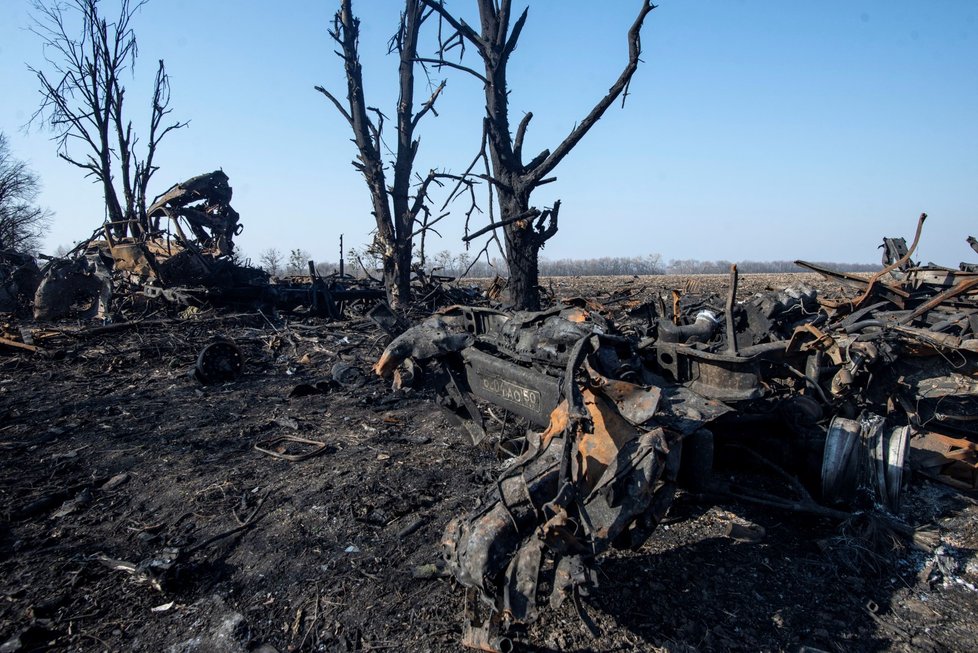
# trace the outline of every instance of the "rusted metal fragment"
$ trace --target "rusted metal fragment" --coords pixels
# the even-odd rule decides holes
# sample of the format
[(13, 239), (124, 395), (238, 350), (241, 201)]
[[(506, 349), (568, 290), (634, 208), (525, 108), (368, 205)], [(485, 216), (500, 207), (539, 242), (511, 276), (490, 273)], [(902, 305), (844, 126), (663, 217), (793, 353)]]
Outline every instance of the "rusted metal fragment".
[[(143, 279), (148, 279), (158, 276), (158, 268), (156, 264), (156, 254), (168, 258), (170, 254), (163, 248), (151, 243), (138, 243), (133, 240), (128, 239), (121, 241), (111, 241), (107, 246), (114, 262), (115, 269), (132, 274)], [(177, 252), (182, 251), (182, 247), (177, 246)]]
[[(888, 284), (880, 283), (872, 286), (868, 280), (855, 275), (834, 271), (814, 263), (798, 260), (794, 264), (817, 273), (828, 279), (837, 281), (850, 288), (874, 293), (889, 301), (898, 308), (903, 308), (910, 293), (897, 287), (893, 287)], [(822, 300), (823, 304), (835, 308), (851, 305), (850, 300)]]
[(624, 442), (615, 456), (597, 479), (584, 499), (580, 512), (585, 533), (603, 550), (612, 544), (625, 548), (636, 548), (642, 545), (658, 524), (671, 502), (676, 478), (674, 473), (662, 478), (670, 458), (674, 464), (668, 466), (677, 471), (681, 452), (681, 439), (658, 428)]
[(464, 375), (458, 372), (455, 366), (437, 361), (432, 364), (437, 371), (434, 376), (436, 387), (442, 392), (442, 405), (457, 419), (461, 422), (461, 426), (469, 435), (474, 445), (481, 443), (487, 436), (483, 418), (471, 394), (471, 390)]
[(661, 389), (655, 386), (640, 384), (614, 379), (610, 379), (594, 369), (590, 362), (586, 360), (584, 366), (590, 378), (591, 385), (603, 395), (615, 403), (621, 415), (632, 425), (640, 425), (649, 421), (656, 414), (661, 396)]
[(916, 249), (919, 243), (924, 223), (927, 217), (927, 213), (922, 213), (919, 217), (913, 241), (909, 248), (900, 258), (885, 266), (879, 271), (872, 275), (867, 282), (867, 286), (862, 294), (851, 302), (852, 309), (857, 309), (872, 295), (877, 286), (877, 282), (887, 274), (893, 271), (901, 269), (910, 263), (910, 258)]
[(916, 434), (910, 441), (910, 463), (919, 472), (941, 482), (963, 490), (978, 490), (978, 443), (964, 438), (956, 438), (930, 431), (924, 431)]
[(958, 281), (949, 288), (931, 298), (919, 306), (907, 316), (901, 319), (901, 324), (909, 324), (914, 320), (932, 309), (937, 307), (960, 295), (967, 293), (978, 287), (978, 276)]
[(506, 587), (503, 597), (503, 610), (504, 618), (511, 619), (517, 618), (524, 621), (534, 620), (537, 611), (536, 602), (536, 595), (539, 575), (543, 558), (544, 543), (538, 539), (531, 539), (513, 558), (507, 570), (505, 579)]
[(467, 588), (466, 592), (463, 629), (460, 643), (465, 647), (492, 653), (509, 653), (514, 650), (513, 642), (507, 637), (499, 633), (502, 629), (500, 612), (489, 608), (482, 603), (476, 590)]
[[(909, 291), (925, 292), (928, 296), (936, 289), (950, 288), (959, 282), (974, 278), (978, 271), (974, 269), (964, 269), (956, 270), (949, 268), (927, 265), (927, 266), (911, 268), (903, 274), (902, 286)], [(965, 266), (976, 264), (961, 264)]]
[(901, 237), (892, 238), (888, 237), (884, 237), (882, 246), (883, 251), (882, 258), (882, 266), (888, 266), (898, 261), (905, 261), (898, 269), (903, 271), (916, 265), (909, 259), (909, 250), (905, 238)]
[[(443, 539), (448, 570), (476, 597), (485, 614), (467, 621), (468, 644), (485, 646), (511, 622), (532, 621), (540, 601), (539, 583), (548, 585), (552, 606), (593, 581), (590, 565), (609, 547), (637, 547), (647, 539), (667, 510), (680, 474), (702, 492), (726, 491), (736, 498), (839, 519), (864, 511), (892, 521), (898, 509), (910, 436), (933, 433), (912, 450), (913, 469), (963, 488), (974, 488), (978, 469), (978, 301), (973, 273), (917, 266), (909, 259), (920, 237), (921, 219), (912, 248), (893, 238), (886, 268), (868, 278), (823, 271), (859, 293), (820, 299), (811, 288), (762, 293), (738, 302), (735, 271), (725, 296), (700, 293), (694, 285), (638, 303), (630, 300), (617, 324), (606, 307), (580, 301), (539, 312), (510, 314), (456, 306), (408, 331), (385, 352), (374, 369), (386, 374), (402, 360), (415, 359), (426, 369), (440, 365), (451, 382), (442, 385), (457, 416), (486, 439), (477, 401), (487, 401), (544, 429), (528, 434), (523, 455), (510, 460), (475, 512), (452, 520)], [(766, 486), (753, 491), (711, 475), (714, 459), (736, 450), (747, 454), (780, 482), (785, 498), (772, 494)]]
[(642, 433), (621, 416), (613, 402), (602, 395), (597, 395), (588, 387), (582, 390), (583, 403), (590, 422), (590, 428), (577, 436), (578, 468), (578, 476), (582, 487), (592, 491), (603, 473), (616, 459), (619, 451), (629, 442), (636, 439)]
[[(233, 248), (233, 237), (240, 234), (239, 214), (230, 206), (232, 192), (227, 175), (219, 170), (192, 178), (174, 186), (156, 198), (147, 211), (148, 217), (154, 220), (155, 228), (159, 230), (161, 218), (165, 217), (172, 221), (186, 220), (199, 248), (221, 256), (231, 255)], [(181, 233), (186, 245), (189, 239)]]

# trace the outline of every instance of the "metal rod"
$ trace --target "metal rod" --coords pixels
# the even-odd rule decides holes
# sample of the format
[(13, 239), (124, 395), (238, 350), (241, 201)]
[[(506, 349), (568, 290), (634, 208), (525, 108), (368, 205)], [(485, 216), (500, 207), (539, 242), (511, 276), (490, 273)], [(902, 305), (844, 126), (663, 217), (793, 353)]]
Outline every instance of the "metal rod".
[(733, 312), (736, 302), (736, 298), (738, 282), (738, 273), (736, 264), (732, 264), (730, 268), (730, 275), (729, 288), (726, 305), (727, 354), (737, 355), (737, 346)]

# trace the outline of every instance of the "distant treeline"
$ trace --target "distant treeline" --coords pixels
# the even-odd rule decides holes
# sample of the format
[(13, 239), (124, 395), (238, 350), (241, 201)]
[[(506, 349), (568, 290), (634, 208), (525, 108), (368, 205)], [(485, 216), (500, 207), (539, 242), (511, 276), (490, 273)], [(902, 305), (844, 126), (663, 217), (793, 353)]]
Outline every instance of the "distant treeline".
[[(665, 267), (665, 274), (716, 274), (729, 272), (732, 261), (704, 261), (688, 260), (671, 260)], [(777, 273), (806, 272), (810, 270), (795, 265), (793, 261), (782, 260), (778, 261), (748, 261), (735, 262), (740, 273)], [(853, 272), (874, 272), (881, 269), (881, 264), (856, 263), (821, 262), (812, 261), (817, 265), (838, 271)]]
[[(604, 257), (589, 259), (541, 259), (539, 263), (541, 276), (600, 276), (673, 274), (678, 275), (707, 274), (728, 274), (732, 262), (724, 260), (716, 261), (703, 261), (690, 259), (662, 261), (661, 256), (654, 255), (627, 257)], [(791, 261), (741, 261), (736, 263), (740, 273), (774, 273), (803, 272), (807, 270), (797, 266)], [(471, 262), (463, 255), (462, 260), (441, 255), (437, 262), (428, 260), (427, 269), (438, 268), (441, 274), (457, 276), (465, 272)], [(482, 259), (473, 265), (467, 275), (474, 277), (489, 277), (499, 274), (505, 276), (505, 260), (496, 258), (491, 265)], [(852, 272), (872, 272), (880, 269), (880, 264), (821, 262), (816, 263), (834, 270)]]
[[(727, 260), (703, 261), (692, 259), (675, 259), (664, 262), (658, 253), (643, 256), (623, 257), (605, 257), (586, 259), (539, 259), (540, 276), (587, 276), (728, 274), (732, 262)], [(427, 257), (423, 266), (426, 272), (456, 277), (466, 274), (470, 277), (492, 277), (496, 275), (507, 276), (505, 260), (497, 257), (488, 262), (484, 258), (473, 263), (470, 254), (464, 252), (456, 254), (446, 250)], [(259, 265), (274, 274), (306, 274), (309, 255), (302, 249), (291, 251), (288, 259), (273, 250), (266, 250), (260, 258)], [(786, 273), (807, 271), (790, 261), (748, 261), (736, 262), (740, 273)], [(376, 277), (380, 262), (363, 250), (348, 250), (345, 272), (357, 276), (363, 276), (363, 265)], [(880, 264), (824, 262), (815, 263), (837, 271), (856, 272), (873, 272), (880, 269)], [(339, 266), (334, 263), (320, 262), (316, 266), (318, 272), (324, 275), (336, 271)]]

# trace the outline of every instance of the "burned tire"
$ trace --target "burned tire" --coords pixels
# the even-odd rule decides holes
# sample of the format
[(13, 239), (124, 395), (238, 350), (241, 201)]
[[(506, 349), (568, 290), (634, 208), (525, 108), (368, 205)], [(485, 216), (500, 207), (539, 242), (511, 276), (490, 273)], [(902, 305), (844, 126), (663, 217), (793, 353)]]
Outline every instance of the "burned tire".
[(243, 365), (243, 356), (241, 350), (233, 342), (226, 340), (218, 340), (207, 345), (199, 353), (194, 370), (194, 377), (203, 384), (218, 383), (234, 380), (242, 373)]

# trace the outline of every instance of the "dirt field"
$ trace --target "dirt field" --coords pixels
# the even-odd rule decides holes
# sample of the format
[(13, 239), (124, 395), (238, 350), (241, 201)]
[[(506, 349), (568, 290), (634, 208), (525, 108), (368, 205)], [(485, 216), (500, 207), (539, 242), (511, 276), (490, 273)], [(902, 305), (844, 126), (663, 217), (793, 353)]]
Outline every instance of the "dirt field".
[[(368, 372), (387, 340), (366, 319), (339, 323), (292, 319), (273, 324), (256, 315), (223, 317), (201, 314), (173, 325), (51, 341), (58, 358), (6, 353), (0, 364), (0, 652), (40, 650), (233, 651), (456, 651), (461, 630), (463, 589), (450, 578), (431, 577), (443, 528), (451, 517), (472, 509), (503, 463), (491, 444), (476, 449), (424, 391), (396, 393)], [(837, 523), (734, 503), (716, 505), (680, 493), (668, 519), (641, 551), (609, 554), (601, 563), (598, 590), (581, 605), (599, 631), (592, 635), (570, 601), (534, 622), (519, 650), (542, 651), (955, 651), (978, 650), (978, 511), (975, 500), (915, 477), (906, 491), (902, 516), (913, 526), (934, 524), (946, 552), (936, 558), (905, 549), (880, 569), (851, 568)], [(232, 337), (244, 352), (245, 374), (233, 383), (203, 386), (188, 375), (200, 348), (218, 335)], [(688, 283), (684, 278), (552, 279), (555, 296), (579, 295), (613, 303), (616, 288), (634, 288), (639, 295)], [(294, 463), (259, 452), (253, 445), (284, 434), (326, 442), (323, 453)], [(338, 361), (362, 371), (363, 383), (290, 399), (295, 387), (325, 379)], [(814, 284), (814, 275), (744, 275), (740, 295), (801, 280)], [(729, 522), (746, 520), (764, 528), (760, 541), (738, 541), (723, 535)], [(699, 277), (700, 289), (725, 287), (725, 277)]]

